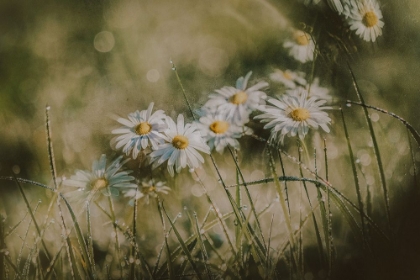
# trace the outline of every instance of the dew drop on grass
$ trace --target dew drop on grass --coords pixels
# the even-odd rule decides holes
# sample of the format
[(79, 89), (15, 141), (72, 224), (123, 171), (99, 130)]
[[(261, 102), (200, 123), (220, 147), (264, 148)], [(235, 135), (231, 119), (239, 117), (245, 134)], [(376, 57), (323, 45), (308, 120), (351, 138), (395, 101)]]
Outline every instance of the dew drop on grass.
[(350, 103), (346, 103), (347, 108), (348, 107), (351, 107), (353, 105)]
[(182, 213), (178, 213), (177, 217), (178, 215), (178, 217), (182, 217)]
[(247, 209), (248, 211), (248, 207), (249, 206), (246, 205), (242, 206), (242, 209), (246, 211)]

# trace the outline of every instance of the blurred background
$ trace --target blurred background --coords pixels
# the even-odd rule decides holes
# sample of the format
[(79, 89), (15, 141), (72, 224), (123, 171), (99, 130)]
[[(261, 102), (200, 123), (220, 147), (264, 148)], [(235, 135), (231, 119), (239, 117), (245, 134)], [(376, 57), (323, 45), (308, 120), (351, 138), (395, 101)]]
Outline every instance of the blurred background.
[[(46, 144), (45, 123), (45, 107), (51, 105), (50, 116), (55, 157), (59, 176), (69, 176), (77, 169), (90, 169), (92, 161), (104, 153), (111, 158), (118, 153), (110, 146), (111, 130), (119, 126), (114, 119), (116, 115), (126, 117), (129, 112), (146, 109), (150, 102), (173, 117), (187, 110), (170, 61), (175, 63), (190, 100), (198, 108), (205, 102), (209, 93), (225, 85), (234, 85), (237, 78), (252, 70), (253, 74), (251, 81), (266, 80), (274, 68), (290, 68), (297, 63), (286, 57), (282, 44), (290, 28), (309, 28), (314, 22), (321, 23), (312, 31), (319, 40), (321, 54), (314, 71), (323, 86), (330, 88), (336, 97), (336, 108), (345, 104), (344, 100), (356, 98), (346, 66), (346, 59), (350, 62), (367, 103), (389, 110), (404, 118), (419, 131), (420, 80), (417, 76), (420, 71), (420, 0), (380, 1), (385, 23), (383, 34), (375, 44), (368, 44), (342, 31), (335, 15), (331, 11), (318, 16), (315, 8), (296, 1), (234, 0), (196, 1), (192, 0), (136, 1), (52, 1), (32, 2), (16, 0), (0, 1), (0, 176), (9, 176), (14, 173), (21, 177), (47, 183), (51, 181)], [(376, 114), (375, 119), (383, 121), (377, 126), (385, 156), (386, 168), (391, 188), (394, 183), (414, 184), (406, 132), (400, 125), (384, 115)], [(369, 166), (374, 157), (365, 150), (369, 149), (365, 123), (362, 117), (355, 121), (348, 112), (348, 121), (354, 139), (364, 130), (365, 141), (357, 151), (363, 166)], [(332, 161), (347, 152), (340, 128), (329, 136)], [(0, 204), (13, 206), (12, 184), (2, 182), (0, 188)], [(261, 166), (245, 166), (250, 178), (256, 180), (266, 176), (262, 161), (253, 163)], [(244, 166), (252, 162), (252, 156), (245, 151), (264, 148), (244, 143)], [(350, 50), (347, 56), (333, 38), (339, 36)], [(309, 64), (294, 66), (309, 75), (313, 66)], [(341, 170), (346, 168), (337, 163), (336, 180), (343, 182)], [(274, 193), (267, 191), (260, 205), (270, 202)], [(333, 122), (340, 123), (339, 114), (333, 111)], [(366, 182), (378, 182), (378, 178), (367, 177)], [(420, 161), (420, 154), (415, 150), (415, 160)], [(403, 195), (395, 200), (406, 201)], [(314, 146), (322, 144), (314, 139)], [(0, 206), (0, 211), (10, 212)], [(274, 89), (267, 92), (274, 95)]]

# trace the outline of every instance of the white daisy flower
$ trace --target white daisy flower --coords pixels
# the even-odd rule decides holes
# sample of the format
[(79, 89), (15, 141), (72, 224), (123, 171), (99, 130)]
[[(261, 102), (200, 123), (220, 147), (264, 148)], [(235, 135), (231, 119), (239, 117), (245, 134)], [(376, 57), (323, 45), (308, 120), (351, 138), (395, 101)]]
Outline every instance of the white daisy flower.
[(242, 125), (248, 122), (250, 113), (256, 109), (261, 105), (265, 103), (266, 94), (260, 90), (268, 86), (268, 82), (259, 82), (251, 87), (247, 88), (248, 81), (252, 73), (251, 71), (244, 77), (240, 77), (236, 83), (236, 87), (226, 86), (218, 90), (215, 90), (216, 94), (210, 94), (209, 99), (204, 106), (207, 110), (224, 116), (226, 120), (238, 125)]
[(163, 110), (156, 111), (152, 114), (154, 104), (152, 101), (147, 110), (137, 111), (128, 115), (128, 119), (122, 118), (117, 118), (117, 121), (125, 126), (112, 131), (113, 134), (122, 134), (115, 139), (117, 149), (123, 147), (123, 152), (127, 155), (132, 154), (133, 159), (136, 159), (140, 151), (146, 149), (150, 144), (153, 149), (156, 149), (158, 145), (164, 142), (162, 132), (167, 127), (164, 121), (165, 117)]
[(382, 13), (376, 0), (352, 0), (347, 5), (344, 13), (351, 30), (355, 30), (356, 34), (361, 38), (366, 41), (375, 42), (378, 36), (382, 35), (382, 30), (384, 23), (381, 19), (383, 18)]
[(312, 5), (316, 5), (320, 3), (322, 1), (320, 0), (298, 0), (301, 2), (305, 5), (309, 6)]
[(285, 134), (293, 137), (298, 135), (301, 140), (307, 135), (310, 126), (316, 130), (319, 126), (326, 132), (330, 131), (327, 124), (330, 124), (331, 120), (326, 112), (322, 110), (331, 109), (331, 107), (321, 106), (326, 103), (326, 101), (317, 99), (316, 97), (308, 97), (306, 91), (300, 96), (283, 95), (278, 99), (271, 98), (266, 101), (274, 106), (269, 105), (261, 106), (260, 110), (264, 112), (264, 113), (255, 117), (257, 119), (261, 119), (261, 122), (267, 122), (263, 129), (271, 129), (271, 133), (270, 140), (283, 143)]
[(92, 170), (93, 171), (77, 170), (75, 175), (73, 175), (67, 180), (63, 181), (64, 186), (77, 188), (76, 192), (68, 192), (69, 197), (79, 194), (82, 195), (94, 195), (99, 191), (107, 196), (112, 195), (117, 196), (121, 190), (132, 188), (136, 188), (136, 184), (133, 183), (134, 177), (129, 175), (132, 171), (121, 171), (122, 166), (127, 161), (122, 161), (122, 155), (115, 160), (107, 167), (106, 164), (107, 160), (104, 154), (99, 158), (101, 159), (93, 161)]
[(331, 91), (327, 88), (323, 87), (319, 85), (319, 78), (315, 78), (311, 84), (307, 84), (303, 87), (298, 87), (294, 89), (290, 89), (285, 91), (286, 94), (291, 95), (301, 96), (305, 91), (307, 95), (309, 97), (315, 97), (319, 99), (327, 100), (328, 102), (332, 101), (332, 96), (328, 93)]
[(146, 204), (150, 204), (149, 203), (150, 198), (155, 198), (157, 197), (159, 193), (166, 194), (170, 191), (170, 188), (166, 186), (167, 185), (163, 182), (159, 181), (155, 183), (151, 180), (144, 180), (146, 181), (139, 182), (136, 189), (131, 189), (125, 192), (125, 197), (129, 197), (132, 198), (129, 203), (130, 205), (134, 205), (134, 201), (137, 200), (144, 198)]
[(307, 33), (303, 31), (299, 30), (294, 30), (292, 40), (286, 40), (283, 45), (283, 47), (289, 50), (289, 55), (299, 61), (303, 63), (310, 61), (312, 61), (314, 57), (315, 45), (313, 38)]
[(240, 138), (243, 135), (244, 131), (243, 127), (237, 125), (229, 122), (222, 115), (210, 113), (206, 115), (201, 117), (197, 123), (197, 125), (211, 150), (216, 149), (217, 152), (222, 153), (225, 147), (230, 146), (236, 149), (240, 147), (239, 143), (236, 139)]
[(153, 168), (155, 168), (168, 160), (167, 168), (171, 176), (174, 176), (174, 165), (177, 173), (188, 165), (190, 169), (194, 169), (200, 166), (204, 161), (203, 157), (196, 150), (209, 154), (210, 150), (209, 146), (205, 142), (197, 126), (189, 123), (184, 126), (184, 118), (182, 114), (180, 114), (177, 119), (177, 124), (170, 117), (166, 117), (166, 121), (169, 127), (164, 132), (164, 138), (167, 143), (159, 145), (150, 155), (151, 161), (149, 162), (153, 163)]
[(344, 11), (344, 7), (341, 1), (342, 0), (327, 0), (328, 5), (335, 11), (339, 14), (342, 14)]
[(296, 72), (289, 70), (283, 70), (277, 69), (272, 73), (270, 75), (270, 79), (275, 82), (278, 82), (282, 84), (287, 88), (292, 89), (296, 88), (298, 86), (305, 86), (307, 82), (306, 81), (304, 77), (305, 77), (305, 73), (301, 72)]

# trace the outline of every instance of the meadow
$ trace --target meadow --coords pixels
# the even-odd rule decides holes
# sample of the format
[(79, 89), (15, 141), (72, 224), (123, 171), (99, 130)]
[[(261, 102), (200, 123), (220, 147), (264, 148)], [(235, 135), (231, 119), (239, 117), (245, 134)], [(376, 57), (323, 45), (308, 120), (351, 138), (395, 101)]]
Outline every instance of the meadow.
[(31, 6), (24, 1), (0, 3), (0, 120), (2, 136), (0, 140), (0, 279), (415, 279), (420, 278), (419, 206), (418, 173), (420, 158), (418, 74), (420, 36), (416, 1), (364, 0), (261, 0), (200, 2), (187, 0), (154, 2), (125, 0), (120, 2), (65, 2), (48, 1)]

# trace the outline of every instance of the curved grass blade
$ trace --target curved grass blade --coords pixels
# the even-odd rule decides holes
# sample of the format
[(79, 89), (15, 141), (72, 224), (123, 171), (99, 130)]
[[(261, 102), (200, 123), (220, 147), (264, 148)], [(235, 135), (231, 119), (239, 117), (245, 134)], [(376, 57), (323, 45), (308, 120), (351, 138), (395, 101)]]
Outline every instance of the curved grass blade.
[(364, 208), (363, 201), (361, 195), (359, 182), (353, 151), (351, 146), (350, 139), (348, 131), (346, 122), (344, 116), (343, 110), (340, 108), (341, 115), (345, 134), (346, 141), (349, 153), (351, 167), (352, 167), (353, 178), (355, 183), (355, 187), (360, 211), (360, 215), (362, 232), (363, 240), (363, 244), (367, 245), (366, 238), (366, 232), (364, 218)]
[[(362, 106), (371, 137), (376, 158), (381, 182), (384, 195), (384, 201), (385, 201), (388, 225), (390, 231), (392, 234), (392, 227), (390, 209), (390, 204), (389, 197), (383, 165), (376, 137), (370, 117), (366, 107)], [(351, 74), (354, 87), (359, 100), (361, 104), (365, 104), (363, 97), (361, 93), (354, 74), (351, 68), (349, 63), (347, 63), (349, 70), (350, 74)]]
[(163, 205), (163, 203), (161, 203), (161, 206), (160, 206), (168, 220), (178, 240), (178, 241), (187, 257), (193, 269), (197, 274), (198, 279), (202, 279), (200, 272), (196, 266), (196, 265), (189, 250), (188, 249), (180, 234), (172, 222), (166, 210)]

